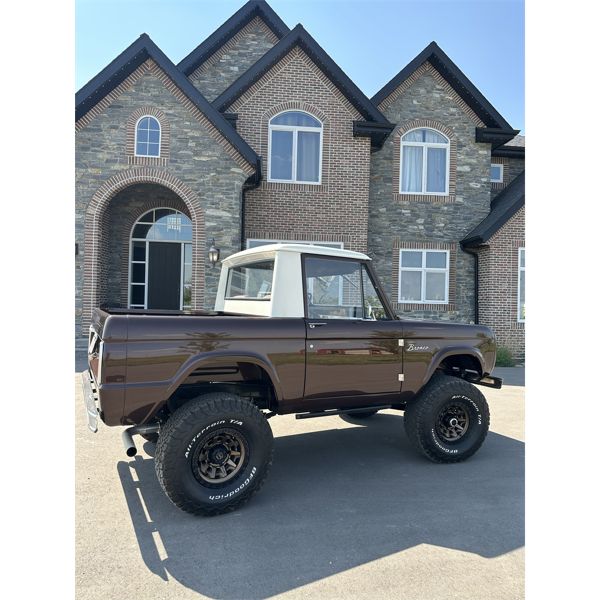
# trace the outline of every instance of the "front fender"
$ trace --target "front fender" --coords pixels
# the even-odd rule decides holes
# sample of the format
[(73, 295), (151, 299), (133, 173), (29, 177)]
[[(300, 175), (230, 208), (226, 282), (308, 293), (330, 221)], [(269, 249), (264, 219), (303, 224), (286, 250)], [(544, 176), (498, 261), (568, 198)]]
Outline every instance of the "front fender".
[(477, 360), (481, 372), (483, 375), (485, 361), (482, 353), (478, 348), (470, 346), (462, 346), (459, 345), (455, 346), (445, 347), (439, 350), (434, 354), (427, 370), (423, 381), (423, 385), (429, 382), (429, 381), (435, 372), (446, 358), (453, 356), (466, 355), (471, 356)]

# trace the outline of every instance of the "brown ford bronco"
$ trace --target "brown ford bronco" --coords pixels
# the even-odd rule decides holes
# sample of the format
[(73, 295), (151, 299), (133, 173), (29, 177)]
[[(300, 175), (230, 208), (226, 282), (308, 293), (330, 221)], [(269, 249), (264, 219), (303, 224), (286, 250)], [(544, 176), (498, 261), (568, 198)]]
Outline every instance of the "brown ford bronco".
[(500, 388), (502, 380), (491, 376), (496, 356), (494, 333), (484, 326), (406, 320), (396, 317), (373, 271), (368, 255), (326, 247), (275, 243), (240, 252), (224, 260), (214, 312), (95, 309), (90, 328), (88, 355), (89, 369), (82, 375), (89, 428), (96, 433), (99, 417), (107, 426), (129, 426), (122, 433), (127, 456), (135, 456), (134, 434), (156, 443), (155, 462), (157, 477), (165, 493), (176, 506), (193, 514), (212, 515), (236, 509), (261, 487), (272, 463), (273, 438), (268, 419), (275, 415), (294, 413), (298, 419), (345, 414), (363, 420), (383, 409), (403, 410), (406, 434), (417, 450), (433, 462), (459, 462), (474, 454), (483, 443), (489, 427), (489, 410), (484, 396), (474, 384)]

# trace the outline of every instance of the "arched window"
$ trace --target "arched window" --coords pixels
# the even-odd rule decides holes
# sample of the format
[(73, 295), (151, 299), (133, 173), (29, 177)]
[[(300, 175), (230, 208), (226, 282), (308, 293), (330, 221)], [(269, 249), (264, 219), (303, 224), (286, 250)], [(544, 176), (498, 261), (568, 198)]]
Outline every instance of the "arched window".
[(402, 136), (401, 140), (400, 193), (447, 195), (449, 183), (449, 161), (450, 141), (438, 131), (426, 128), (413, 129)]
[(135, 156), (143, 156), (160, 157), (161, 128), (158, 120), (154, 117), (146, 115), (141, 117), (136, 123), (135, 132)]
[(269, 181), (321, 184), (321, 165), (323, 125), (317, 118), (307, 113), (298, 111), (287, 111), (273, 117), (269, 124), (269, 148), (268, 177)]
[(172, 309), (176, 310), (191, 308), (192, 270), (192, 222), (186, 215), (176, 210), (167, 208), (160, 208), (147, 211), (134, 225), (131, 234), (129, 304), (130, 308), (159, 309)]

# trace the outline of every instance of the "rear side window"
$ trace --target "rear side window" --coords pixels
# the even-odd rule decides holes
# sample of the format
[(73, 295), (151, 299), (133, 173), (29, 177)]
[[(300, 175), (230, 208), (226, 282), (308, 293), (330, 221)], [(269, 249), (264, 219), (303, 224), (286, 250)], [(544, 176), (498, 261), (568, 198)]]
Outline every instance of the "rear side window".
[(270, 300), (272, 285), (274, 265), (274, 260), (268, 260), (234, 267), (229, 270), (226, 291), (226, 299), (243, 300)]

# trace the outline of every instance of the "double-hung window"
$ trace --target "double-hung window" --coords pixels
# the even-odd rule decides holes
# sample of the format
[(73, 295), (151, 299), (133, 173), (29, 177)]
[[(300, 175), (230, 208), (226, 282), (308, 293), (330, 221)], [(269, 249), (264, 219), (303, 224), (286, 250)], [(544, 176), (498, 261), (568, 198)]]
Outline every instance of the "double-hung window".
[(450, 142), (446, 137), (436, 130), (425, 128), (411, 130), (402, 136), (401, 141), (400, 193), (420, 194), (449, 195), (449, 162)]
[(400, 250), (399, 303), (436, 304), (447, 304), (449, 300), (449, 252), (445, 250), (411, 250)]
[(299, 183), (320, 184), (321, 180), (322, 135), (323, 131), (322, 123), (318, 119), (307, 113), (298, 111), (287, 111), (272, 118), (269, 124), (269, 150), (268, 177), (269, 181)]

